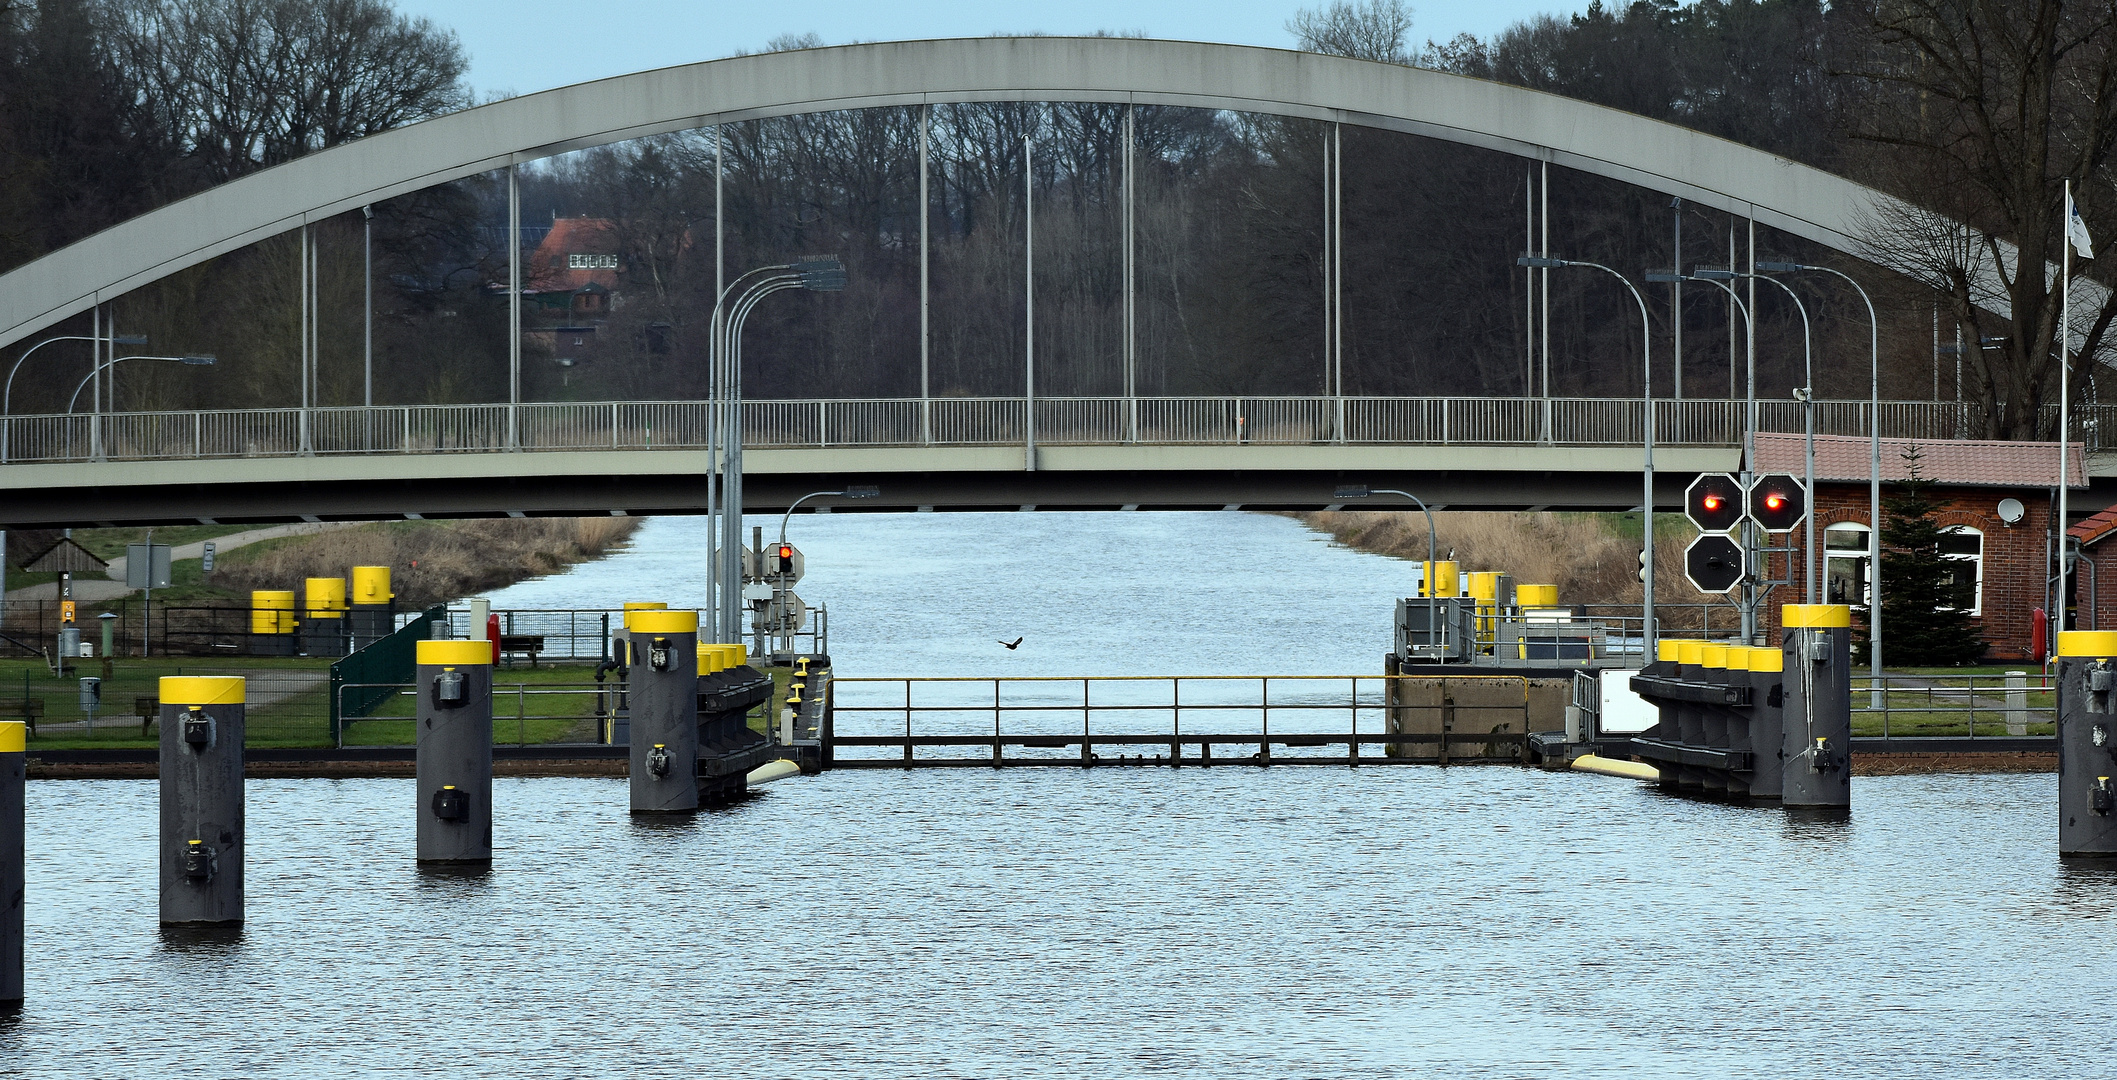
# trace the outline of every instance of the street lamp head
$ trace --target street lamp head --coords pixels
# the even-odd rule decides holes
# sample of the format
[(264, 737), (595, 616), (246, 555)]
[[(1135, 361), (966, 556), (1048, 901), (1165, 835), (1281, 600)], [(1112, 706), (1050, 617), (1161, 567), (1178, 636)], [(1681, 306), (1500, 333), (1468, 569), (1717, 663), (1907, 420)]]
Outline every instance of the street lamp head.
[(1355, 499), (1366, 498), (1371, 495), (1371, 489), (1366, 485), (1341, 485), (1336, 488), (1334, 497), (1338, 499)]
[(1567, 260), (1526, 255), (1517, 259), (1517, 265), (1532, 268), (1560, 268), (1569, 265)]
[(217, 362), (217, 356), (210, 354), (201, 354), (199, 355), (188, 355), (177, 358), (180, 363), (192, 366), (211, 366)]
[(1772, 262), (1760, 261), (1755, 264), (1759, 271), (1774, 273), (1787, 273), (1804, 271), (1812, 268), (1797, 262)]
[(875, 498), (879, 497), (879, 487), (875, 485), (853, 485), (847, 487), (842, 493), (843, 497), (856, 499)]
[(842, 262), (836, 255), (810, 256), (795, 262), (790, 266), (799, 277), (802, 288), (813, 291), (842, 291), (847, 287), (848, 275)]
[(1703, 280), (1716, 280), (1725, 281), (1735, 279), (1743, 275), (1732, 269), (1705, 267), (1695, 267), (1691, 276)]

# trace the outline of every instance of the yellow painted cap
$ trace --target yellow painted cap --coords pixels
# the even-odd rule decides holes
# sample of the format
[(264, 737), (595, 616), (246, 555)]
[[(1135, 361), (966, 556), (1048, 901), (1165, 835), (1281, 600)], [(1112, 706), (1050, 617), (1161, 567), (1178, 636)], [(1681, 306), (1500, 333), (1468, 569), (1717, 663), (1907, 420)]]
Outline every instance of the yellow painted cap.
[(494, 664), (493, 643), (486, 639), (450, 639), (446, 640), (423, 640), (416, 643), (416, 663), (420, 665), (441, 666), (488, 665)]
[(344, 607), (346, 595), (346, 583), (344, 579), (335, 577), (323, 578), (305, 578), (305, 589), (309, 607), (313, 609), (323, 607)]
[(629, 632), (647, 634), (697, 633), (699, 624), (698, 614), (693, 611), (677, 611), (650, 609), (628, 610), (625, 615), (625, 627)]
[(27, 731), (27, 723), (22, 721), (0, 721), (0, 753), (20, 753), (26, 751)]
[(164, 676), (159, 679), (159, 695), (161, 702), (185, 707), (226, 704), (243, 704), (246, 700), (246, 679), (239, 676)]
[(1680, 662), (1679, 643), (1676, 639), (1663, 638), (1656, 641), (1656, 660), (1664, 662)]
[(290, 610), (294, 608), (296, 595), (293, 590), (253, 590), (252, 595), (252, 607), (258, 609)]
[(1516, 601), (1519, 606), (1528, 607), (1549, 607), (1556, 606), (1558, 602), (1558, 592), (1556, 584), (1525, 584), (1516, 586)]
[(1687, 666), (1697, 666), (1703, 663), (1704, 642), (1695, 640), (1683, 640), (1678, 642), (1678, 658), (1680, 663)]
[(1427, 596), (1445, 598), (1460, 595), (1461, 582), (1458, 562), (1443, 560), (1424, 564), (1427, 569)]
[(1817, 605), (1799, 604), (1789, 604), (1782, 607), (1782, 626), (1792, 628), (1846, 628), (1850, 626), (1850, 607), (1846, 605), (1821, 604)]
[(669, 605), (665, 602), (639, 601), (632, 601), (623, 603), (623, 610), (627, 612), (651, 610), (666, 610)]
[(1728, 668), (1728, 646), (1716, 644), (1703, 644), (1701, 648), (1701, 657), (1700, 662), (1703, 667), (1723, 669)]
[(357, 566), (352, 568), (352, 599), (354, 603), (369, 605), (385, 604), (393, 598), (391, 587), (391, 569), (386, 566)]
[(2077, 657), (2106, 658), (2117, 657), (2117, 631), (2087, 631), (2074, 630), (2058, 632), (2056, 655), (2063, 657)]
[(1739, 645), (1725, 646), (1725, 667), (1732, 671), (1745, 671), (1749, 669), (1749, 647)]
[(718, 646), (703, 641), (696, 644), (697, 669), (699, 674), (704, 675), (720, 670), (718, 663)]
[(1748, 669), (1757, 672), (1783, 672), (1784, 657), (1781, 650), (1767, 647), (1748, 647)]

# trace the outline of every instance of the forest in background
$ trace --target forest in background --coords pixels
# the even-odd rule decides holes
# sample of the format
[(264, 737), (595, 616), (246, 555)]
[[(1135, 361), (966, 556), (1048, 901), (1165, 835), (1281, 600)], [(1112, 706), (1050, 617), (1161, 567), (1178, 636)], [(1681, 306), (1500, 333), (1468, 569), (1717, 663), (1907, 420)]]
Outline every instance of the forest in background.
[[(2110, 5), (2000, 0), (1652, 0), (1527, 21), (1493, 37), (1414, 46), (1409, 12), (1391, 0), (1342, 1), (1292, 15), (1304, 48), (1509, 82), (1661, 118), (1871, 182), (1969, 226), (1951, 233), (1932, 219), (1879, 224), (1922, 280), (1884, 272), (1760, 228), (1758, 255), (1840, 266), (1868, 283), (1882, 309), (1886, 398), (1964, 397), (1981, 406), (1987, 435), (2033, 437), (2033, 408), (2056, 392), (2053, 291), (2033, 274), (1992, 285), (1965, 271), (1982, 243), (2014, 241), (2031, 260), (2056, 259), (2058, 176), (2086, 176), (2081, 205), (2096, 233), (2117, 239), (2107, 154), (2116, 132)], [(714, 171), (723, 173), (727, 273), (816, 252), (840, 254), (852, 275), (845, 294), (777, 296), (751, 318), (745, 382), (752, 397), (915, 396), (919, 372), (917, 111), (875, 109), (729, 124), (575, 153), (523, 170), (524, 249), (558, 216), (609, 219), (620, 233), (622, 301), (571, 367), (526, 349), (525, 393), (533, 401), (700, 395), (713, 274)], [(146, 209), (292, 157), (472, 104), (461, 49), (447, 29), (396, 14), (385, 0), (47, 0), (0, 4), (1, 265), (12, 266)], [(1025, 186), (1035, 205), (1038, 394), (1111, 394), (1121, 390), (1123, 111), (1111, 105), (1059, 103), (937, 106), (931, 113), (932, 391), (941, 396), (1021, 393)], [(1144, 394), (1324, 392), (1324, 124), (1248, 114), (1144, 106), (1135, 114), (1139, 388)], [(1523, 251), (1530, 165), (1507, 155), (1350, 126), (1343, 130), (1345, 391), (1354, 394), (1518, 394), (1528, 387)], [(505, 183), (486, 175), (374, 206), (376, 399), (393, 405), (506, 398)], [(149, 334), (154, 352), (214, 352), (214, 369), (134, 365), (119, 375), (119, 408), (293, 405), (297, 389), (296, 239), (264, 241), (131, 294), (114, 305), (120, 332)], [(1554, 253), (1639, 273), (1672, 263), (1672, 213), (1667, 196), (1553, 167), (1549, 215)], [(1638, 325), (1616, 284), (1577, 271), (1552, 275), (1552, 392), (1565, 396), (1637, 395)], [(358, 212), (322, 224), (321, 404), (361, 400), (363, 222)], [(1848, 289), (1805, 283), (1816, 325), (1819, 397), (1865, 396), (1867, 313)], [(1686, 292), (1683, 385), (1689, 397), (1728, 393), (1727, 306), (1696, 285)], [(1781, 398), (1801, 380), (1801, 329), (1789, 304), (1760, 304), (1760, 394)], [(1728, 216), (1686, 209), (1684, 265), (1726, 263)], [(62, 408), (86, 351), (19, 384), (17, 412)], [(1668, 288), (1653, 286), (1656, 394), (1671, 393)], [(2076, 347), (2096, 348), (2115, 309), (2106, 303), (2076, 319)], [(1952, 346), (1959, 323), (1973, 346), (1962, 359), (1934, 360), (1935, 334)], [(2024, 316), (2019, 326), (1978, 310), (1998, 298)], [(772, 42), (772, 49), (822, 45), (811, 35)]]

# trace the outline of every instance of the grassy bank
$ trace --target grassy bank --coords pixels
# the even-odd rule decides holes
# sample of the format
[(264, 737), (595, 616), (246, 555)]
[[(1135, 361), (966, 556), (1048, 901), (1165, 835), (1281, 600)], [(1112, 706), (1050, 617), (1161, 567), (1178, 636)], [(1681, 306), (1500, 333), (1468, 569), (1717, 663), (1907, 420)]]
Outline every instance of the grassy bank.
[(640, 518), (596, 517), (383, 522), (316, 535), (266, 541), (231, 553), (214, 576), (213, 585), (246, 600), (250, 590), (298, 588), (307, 577), (346, 576), (354, 565), (390, 565), (399, 608), (421, 608), (555, 573), (599, 557), (626, 542), (639, 527)]

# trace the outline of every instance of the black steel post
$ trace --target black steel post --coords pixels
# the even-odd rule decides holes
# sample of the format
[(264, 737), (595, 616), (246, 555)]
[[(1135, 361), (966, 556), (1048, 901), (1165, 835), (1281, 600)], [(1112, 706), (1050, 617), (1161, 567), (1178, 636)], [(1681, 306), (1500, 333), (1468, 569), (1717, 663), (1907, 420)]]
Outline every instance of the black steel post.
[(2061, 856), (2117, 856), (2117, 711), (2112, 708), (2113, 689), (2117, 684), (2117, 631), (2061, 631), (2057, 636), (2057, 684), (2055, 689), (2059, 752), (2059, 836)]
[(24, 980), (25, 829), (26, 721), (0, 721), (0, 1012), (19, 1007), (25, 995)]
[(1781, 756), (1784, 740), (1784, 653), (1776, 649), (1753, 647), (1747, 649), (1752, 703), (1748, 710), (1748, 742), (1744, 749), (1750, 750), (1751, 766), (1748, 794), (1753, 799), (1782, 799), (1785, 763)]
[(419, 641), (416, 648), (416, 785), (417, 861), (424, 863), (490, 863), (492, 856), (492, 644), (485, 639)]
[(1788, 807), (1849, 807), (1851, 675), (1850, 656), (1850, 609), (1847, 605), (1789, 604), (1782, 608), (1784, 682), (1782, 803)]
[(240, 676), (171, 676), (160, 679), (160, 837), (159, 856), (160, 920), (162, 924), (230, 924), (244, 921), (244, 754), (246, 683)]
[(696, 772), (698, 756), (698, 614), (690, 611), (647, 610), (627, 612), (625, 624), (633, 655), (629, 678), (632, 736), (630, 743), (630, 810), (635, 813), (695, 811), (699, 805)]

